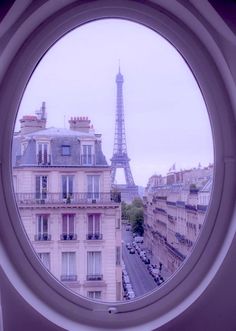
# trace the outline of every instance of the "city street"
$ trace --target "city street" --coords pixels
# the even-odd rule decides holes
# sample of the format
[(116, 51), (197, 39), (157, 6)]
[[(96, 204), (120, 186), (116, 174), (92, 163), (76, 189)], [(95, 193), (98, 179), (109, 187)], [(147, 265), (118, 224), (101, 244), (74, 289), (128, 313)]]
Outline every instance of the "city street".
[(126, 267), (126, 270), (130, 278), (131, 283), (135, 296), (141, 296), (154, 289), (157, 288), (157, 284), (155, 282), (153, 278), (149, 273), (147, 269), (147, 265), (143, 263), (137, 252), (134, 254), (130, 254), (128, 249), (126, 247), (126, 243), (133, 243), (132, 231), (126, 231), (124, 225), (122, 228), (122, 237), (123, 241), (122, 248), (122, 254), (124, 263)]

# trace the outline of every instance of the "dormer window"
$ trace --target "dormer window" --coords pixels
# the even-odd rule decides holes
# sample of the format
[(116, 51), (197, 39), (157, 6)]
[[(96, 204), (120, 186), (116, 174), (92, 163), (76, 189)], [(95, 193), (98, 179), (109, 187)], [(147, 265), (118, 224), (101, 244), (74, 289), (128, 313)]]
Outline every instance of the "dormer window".
[(70, 156), (71, 154), (71, 146), (69, 145), (62, 145), (61, 148), (61, 155), (64, 156)]
[(91, 145), (82, 145), (82, 149), (81, 162), (82, 165), (93, 165), (94, 163), (94, 156), (92, 150), (94, 149), (91, 147), (94, 147), (90, 144)]
[(28, 145), (28, 142), (25, 141), (21, 143), (21, 155), (24, 155), (26, 149)]
[(38, 142), (37, 145), (37, 159), (38, 165), (50, 165), (51, 163), (51, 158), (49, 150), (49, 143), (45, 142)]

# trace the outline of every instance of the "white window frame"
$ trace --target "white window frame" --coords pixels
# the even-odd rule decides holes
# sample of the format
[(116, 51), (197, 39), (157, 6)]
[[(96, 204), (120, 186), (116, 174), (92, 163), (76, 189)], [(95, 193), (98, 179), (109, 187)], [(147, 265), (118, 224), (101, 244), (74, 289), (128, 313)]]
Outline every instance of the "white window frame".
[(87, 229), (88, 239), (102, 239), (101, 226), (101, 214), (97, 213), (89, 213), (88, 216), (87, 225)]
[[(72, 240), (76, 239), (75, 228), (75, 214), (69, 213), (63, 213), (62, 216), (62, 224), (61, 239), (64, 240)], [(64, 221), (66, 224), (66, 231), (63, 231), (64, 225)], [(70, 230), (70, 226), (71, 227), (73, 228), (71, 232)], [(72, 226), (69, 224), (72, 223)]]
[[(50, 156), (51, 155), (50, 150), (50, 142), (46, 141), (37, 141), (36, 144), (36, 151), (37, 163), (40, 165), (49, 165), (51, 163)], [(42, 149), (42, 160), (39, 160), (39, 155), (40, 145)], [(45, 148), (46, 150), (46, 158), (44, 158), (45, 154)]]
[[(49, 229), (49, 214), (45, 214), (41, 213), (43, 214), (37, 214), (36, 217), (36, 240), (45, 241), (52, 239), (50, 238)], [(44, 231), (44, 222), (46, 222), (46, 231)]]
[(64, 281), (75, 281), (77, 280), (76, 263), (76, 252), (72, 251), (66, 251), (61, 253), (61, 280)]
[(102, 252), (100, 251), (88, 251), (87, 254), (87, 280), (91, 280), (94, 281), (98, 280), (102, 280), (103, 276), (102, 271)]
[(89, 299), (93, 299), (98, 300), (102, 299), (102, 291), (97, 291), (97, 290), (95, 291), (87, 291), (87, 296)]
[[(48, 175), (40, 174), (35, 176), (35, 196), (37, 200), (42, 200), (47, 199), (48, 195)], [(46, 177), (46, 185), (44, 188), (44, 181)], [(39, 187), (37, 187), (38, 184), (37, 183), (38, 177), (39, 179)], [(38, 189), (39, 188), (39, 191)]]
[[(69, 198), (69, 202), (72, 198), (73, 200), (74, 188), (74, 175), (70, 174), (63, 174), (61, 175), (61, 179), (62, 197), (64, 199), (66, 199), (67, 203)], [(66, 185), (65, 190), (64, 192), (63, 182), (65, 178), (65, 183)], [(71, 189), (70, 187), (71, 184)]]
[(87, 195), (89, 199), (95, 200), (100, 198), (100, 189), (101, 175), (95, 174), (87, 174)]
[(94, 165), (94, 144), (92, 143), (86, 142), (88, 143), (82, 143), (81, 146), (81, 164), (86, 166), (90, 166)]

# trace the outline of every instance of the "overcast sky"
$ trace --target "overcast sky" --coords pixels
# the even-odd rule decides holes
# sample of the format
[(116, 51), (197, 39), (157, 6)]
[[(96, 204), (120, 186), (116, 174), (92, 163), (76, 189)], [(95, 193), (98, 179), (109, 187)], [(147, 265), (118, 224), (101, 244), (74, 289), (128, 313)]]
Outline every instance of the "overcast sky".
[[(177, 169), (185, 169), (198, 166), (199, 162), (204, 166), (213, 162), (213, 152), (211, 130), (206, 108), (198, 86), (190, 70), (183, 59), (172, 45), (163, 38), (153, 31), (138, 24), (123, 20), (107, 19), (90, 23), (74, 30), (58, 41), (46, 54), (37, 67), (28, 84), (19, 109), (19, 119), (24, 114), (34, 114), (35, 110), (40, 108), (42, 101), (46, 102), (48, 122), (48, 127), (68, 127), (68, 121), (71, 116), (88, 116), (94, 126), (96, 133), (102, 133), (103, 151), (109, 163), (112, 156), (114, 137), (116, 101), (116, 88), (115, 77), (118, 71), (118, 64), (120, 59), (121, 72), (124, 77), (123, 91), (127, 148), (130, 159), (131, 170), (136, 184), (146, 186), (149, 177), (155, 173), (164, 175), (175, 162)], [(121, 183), (121, 173), (116, 182)]]

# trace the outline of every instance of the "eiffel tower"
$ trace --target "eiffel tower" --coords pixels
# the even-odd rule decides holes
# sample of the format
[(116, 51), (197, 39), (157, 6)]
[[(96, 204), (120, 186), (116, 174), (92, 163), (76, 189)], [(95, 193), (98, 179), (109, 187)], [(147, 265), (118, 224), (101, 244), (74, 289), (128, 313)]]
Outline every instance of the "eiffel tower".
[[(127, 149), (125, 131), (124, 113), (123, 96), (123, 84), (124, 80), (119, 67), (119, 71), (116, 77), (117, 91), (116, 108), (115, 131), (114, 142), (113, 155), (111, 159), (111, 167), (112, 169), (111, 174), (112, 186), (121, 192), (121, 201), (131, 202), (134, 198), (139, 196), (138, 191), (138, 186), (135, 185), (133, 177), (131, 171), (129, 162), (130, 160), (127, 153)], [(116, 169), (121, 168), (124, 170), (126, 184), (115, 184)]]

